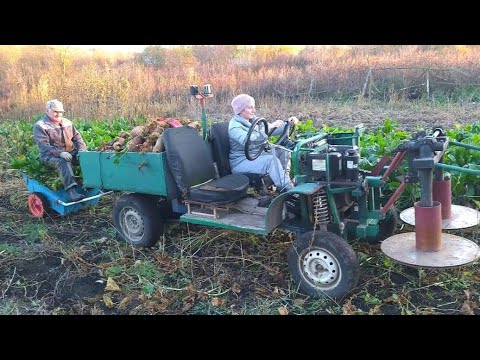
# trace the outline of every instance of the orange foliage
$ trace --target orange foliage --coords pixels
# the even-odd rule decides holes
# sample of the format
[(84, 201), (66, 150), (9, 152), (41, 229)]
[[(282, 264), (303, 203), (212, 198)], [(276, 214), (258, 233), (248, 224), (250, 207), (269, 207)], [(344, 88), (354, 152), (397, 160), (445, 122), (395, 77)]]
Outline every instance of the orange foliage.
[(452, 46), (429, 45), (349, 46), (323, 46), (275, 45), (247, 46), (221, 45), (201, 46), (197, 45), (165, 48), (153, 46), (144, 51), (160, 50), (153, 54), (158, 57), (155, 67), (139, 54), (106, 53), (98, 50), (85, 52), (75, 50), (67, 46), (55, 48), (47, 46), (0, 46), (0, 109), (2, 116), (25, 117), (36, 116), (43, 111), (45, 101), (51, 98), (60, 98), (68, 105), (69, 117), (93, 118), (130, 117), (162, 113), (174, 117), (183, 115), (184, 111), (198, 108), (198, 103), (188, 95), (189, 85), (211, 83), (215, 96), (207, 101), (211, 104), (227, 107), (233, 96), (241, 92), (249, 93), (258, 98), (267, 97), (279, 97), (284, 100), (294, 100), (326, 98), (334, 99), (340, 95), (352, 97), (361, 94), (369, 68), (389, 69), (374, 72), (374, 82), (378, 96), (393, 97), (396, 90), (424, 82), (425, 68), (435, 69), (448, 68), (460, 69), (464, 73), (443, 70), (433, 74), (429, 81), (432, 90), (440, 88), (449, 89), (471, 83), (480, 75), (480, 47), (460, 45)]

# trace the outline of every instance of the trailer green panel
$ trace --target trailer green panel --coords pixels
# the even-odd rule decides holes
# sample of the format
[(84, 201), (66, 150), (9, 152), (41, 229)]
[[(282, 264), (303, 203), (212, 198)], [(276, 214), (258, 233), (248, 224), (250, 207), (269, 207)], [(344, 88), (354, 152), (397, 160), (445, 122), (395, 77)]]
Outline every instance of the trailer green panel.
[(83, 180), (84, 187), (97, 187), (101, 189), (110, 190), (128, 191), (140, 193), (165, 196), (170, 199), (178, 196), (179, 192), (167, 163), (165, 153), (143, 153), (131, 152), (121, 153), (90, 151), (79, 152), (79, 158)]

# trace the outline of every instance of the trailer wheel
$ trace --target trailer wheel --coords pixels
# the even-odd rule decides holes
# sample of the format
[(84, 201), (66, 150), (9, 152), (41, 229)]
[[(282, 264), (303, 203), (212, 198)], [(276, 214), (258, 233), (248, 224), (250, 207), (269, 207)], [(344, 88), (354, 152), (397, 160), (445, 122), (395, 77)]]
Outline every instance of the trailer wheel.
[(140, 194), (127, 194), (119, 198), (116, 202), (112, 211), (113, 221), (115, 227), (118, 231), (118, 237), (130, 244), (138, 246), (149, 247), (153, 246), (158, 240), (163, 229), (163, 223), (154, 202), (147, 196)]
[(368, 242), (372, 244), (379, 243), (394, 234), (397, 227), (399, 221), (399, 217), (397, 209), (393, 205), (386, 211), (385, 218), (378, 223), (379, 229), (379, 234), (375, 237), (367, 237)]
[(304, 233), (297, 238), (294, 242), (288, 253), (288, 262), (290, 271), (294, 281), (298, 284), (300, 291), (310, 296), (315, 297), (327, 296), (334, 298), (341, 298), (355, 287), (359, 278), (359, 264), (355, 253), (351, 246), (341, 237), (331, 232), (317, 230)]
[(36, 192), (32, 193), (28, 196), (28, 207), (31, 214), (36, 218), (41, 218), (45, 216), (45, 214), (50, 212), (50, 207), (43, 194), (42, 194)]

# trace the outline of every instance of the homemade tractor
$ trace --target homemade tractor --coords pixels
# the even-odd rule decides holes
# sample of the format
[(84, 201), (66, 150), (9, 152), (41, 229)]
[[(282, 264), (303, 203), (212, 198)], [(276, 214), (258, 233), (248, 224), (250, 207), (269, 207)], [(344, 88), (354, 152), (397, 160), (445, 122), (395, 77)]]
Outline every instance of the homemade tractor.
[[(359, 168), (361, 126), (350, 133), (319, 133), (297, 134), (294, 139), (288, 139), (291, 132), (287, 122), (284, 132), (274, 144), (266, 140), (260, 144), (262, 148), (273, 153), (280, 147), (292, 153), (292, 169), (295, 185), (291, 190), (274, 196), (268, 207), (259, 206), (259, 198), (268, 192), (269, 177), (251, 174), (231, 174), (228, 158), (229, 151), (228, 122), (215, 123), (207, 129), (205, 100), (212, 95), (210, 86), (206, 85), (201, 93), (195, 85), (189, 90), (201, 102), (203, 136), (190, 127), (168, 128), (163, 133), (165, 151), (160, 153), (116, 153), (91, 151), (79, 153), (84, 187), (128, 192), (119, 197), (113, 208), (113, 222), (120, 238), (133, 245), (152, 246), (160, 238), (165, 220), (176, 219), (182, 222), (265, 235), (279, 228), (292, 232), (296, 238), (288, 252), (289, 269), (301, 292), (313, 296), (325, 296), (341, 298), (357, 285), (360, 267), (355, 253), (347, 240), (358, 238), (382, 242), (382, 250), (390, 257), (405, 264), (430, 267), (463, 265), (474, 261), (478, 256), (478, 246), (471, 241), (458, 237), (441, 235), (441, 211), (449, 198), (441, 196), (446, 189), (435, 190), (439, 185), (432, 187), (434, 170), (436, 179), (441, 177), (441, 170), (445, 165), (440, 163), (449, 141), (438, 128), (432, 135), (419, 134), (399, 147), (394, 158), (384, 157), (370, 173)], [(415, 205), (415, 218), (418, 231), (408, 236), (402, 234), (393, 236), (398, 222), (398, 214), (393, 204), (407, 184), (419, 181), (422, 188), (422, 200)], [(409, 171), (395, 193), (388, 199), (381, 192), (392, 171), (398, 168), (402, 160), (408, 153)], [(268, 129), (265, 119), (257, 119), (251, 126), (246, 143), (246, 156), (253, 161), (261, 152), (251, 153), (251, 131), (258, 126)], [(432, 254), (441, 254), (432, 261), (421, 261), (417, 259), (430, 259)], [(258, 195), (247, 194), (248, 187), (253, 187)], [(469, 226), (478, 224), (478, 217)]]

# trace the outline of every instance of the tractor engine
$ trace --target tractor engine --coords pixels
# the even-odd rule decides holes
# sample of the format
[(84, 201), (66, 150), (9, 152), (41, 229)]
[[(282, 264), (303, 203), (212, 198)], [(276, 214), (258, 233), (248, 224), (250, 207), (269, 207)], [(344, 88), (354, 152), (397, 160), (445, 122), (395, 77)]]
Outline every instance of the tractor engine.
[(329, 145), (324, 152), (310, 152), (305, 154), (304, 163), (305, 174), (308, 176), (309, 181), (324, 181), (332, 183), (345, 183), (356, 182), (359, 178), (359, 168), (358, 168), (360, 156), (356, 145)]

